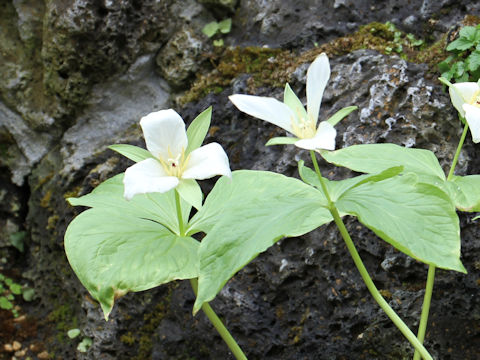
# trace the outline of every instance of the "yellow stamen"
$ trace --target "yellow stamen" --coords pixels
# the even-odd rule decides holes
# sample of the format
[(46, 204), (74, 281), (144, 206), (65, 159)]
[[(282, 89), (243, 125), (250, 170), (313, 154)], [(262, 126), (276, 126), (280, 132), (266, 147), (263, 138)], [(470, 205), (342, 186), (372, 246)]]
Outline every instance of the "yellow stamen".
[(469, 104), (480, 108), (480, 90), (477, 90), (473, 95), (469, 102)]
[(303, 112), (297, 109), (297, 117), (291, 116), (291, 124), (293, 132), (298, 138), (304, 139), (313, 138), (316, 133), (316, 123), (314, 119), (307, 113), (307, 118), (304, 117)]
[(165, 171), (169, 176), (174, 176), (180, 179), (187, 166), (190, 156), (185, 157), (185, 150), (182, 146), (181, 154), (180, 152), (175, 158), (168, 147), (168, 152), (169, 158), (165, 161), (164, 159), (158, 158), (158, 159)]

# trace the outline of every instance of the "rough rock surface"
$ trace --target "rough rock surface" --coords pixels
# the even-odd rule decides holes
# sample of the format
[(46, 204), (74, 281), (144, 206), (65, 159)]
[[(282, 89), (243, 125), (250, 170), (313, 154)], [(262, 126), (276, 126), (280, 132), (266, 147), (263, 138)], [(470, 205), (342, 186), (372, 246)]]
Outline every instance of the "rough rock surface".
[[(9, 329), (12, 319), (8, 312), (0, 309), (0, 336), (7, 343), (19, 338), (34, 357), (45, 351), (57, 359), (222, 359), (233, 358), (203, 314), (191, 317), (194, 296), (187, 282), (172, 283), (147, 292), (128, 294), (117, 302), (109, 322), (105, 322), (99, 306), (92, 301), (71, 271), (63, 251), (63, 237), (67, 224), (83, 209), (72, 209), (64, 198), (85, 194), (105, 179), (124, 170), (131, 162), (105, 148), (108, 144), (124, 142), (143, 146), (137, 119), (154, 110), (170, 107), (177, 92), (188, 89), (194, 74), (204, 66), (202, 52), (213, 48), (200, 29), (208, 22), (233, 16), (233, 31), (224, 37), (226, 44), (279, 46), (300, 51), (350, 33), (369, 21), (392, 21), (401, 29), (432, 41), (455, 26), (468, 14), (479, 15), (480, 4), (468, 1), (387, 1), (374, 5), (368, 1), (298, 1), (294, 2), (250, 0), (228, 1), (184, 1), (88, 0), (56, 1), (8, 0), (0, 5), (0, 252), (0, 271), (36, 289), (36, 297), (31, 304), (17, 300), (28, 317)], [(299, 238), (281, 240), (235, 276), (211, 304), (251, 359), (410, 359), (412, 349), (369, 296), (334, 226), (330, 225)], [(360, 143), (388, 142), (433, 150), (447, 171), (460, 134), (458, 120), (440, 84), (427, 71), (426, 65), (409, 63), (397, 57), (363, 49), (331, 60), (332, 74), (322, 102), (321, 117), (326, 118), (344, 106), (356, 105), (360, 108), (337, 126), (337, 148)], [(426, 343), (436, 359), (477, 359), (480, 335), (479, 230), (471, 215), (462, 214), (462, 259), (468, 271), (467, 275), (438, 270)], [(229, 155), (232, 169), (263, 169), (296, 176), (296, 160), (309, 158), (295, 147), (264, 147), (269, 137), (283, 135), (281, 130), (238, 112), (226, 99), (230, 93), (248, 93), (250, 76), (240, 73), (229, 87), (177, 109), (187, 122), (212, 104), (214, 130), (206, 140), (221, 142)], [(347, 224), (363, 258), (379, 289), (412, 329), (417, 326), (427, 268), (396, 251), (350, 218)], [(457, 174), (479, 174), (478, 148), (468, 138), (458, 165)], [(307, 63), (294, 70), (291, 85), (296, 93), (304, 94)], [(322, 172), (334, 180), (351, 174), (322, 163)], [(23, 254), (10, 245), (11, 236), (26, 231)], [(75, 350), (82, 337), (93, 338), (93, 346), (84, 354)], [(259, 87), (256, 94), (281, 98), (282, 89)], [(82, 333), (80, 339), (68, 340), (66, 331), (78, 327)], [(201, 184), (207, 192), (215, 181), (207, 181)], [(0, 358), (7, 358), (1, 343)]]

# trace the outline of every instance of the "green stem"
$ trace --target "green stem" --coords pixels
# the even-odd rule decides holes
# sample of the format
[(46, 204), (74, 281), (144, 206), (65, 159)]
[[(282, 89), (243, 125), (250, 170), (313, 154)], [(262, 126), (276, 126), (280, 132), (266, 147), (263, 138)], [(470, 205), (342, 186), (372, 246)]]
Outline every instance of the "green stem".
[(447, 181), (451, 180), (452, 176), (454, 175), (454, 171), (462, 148), (468, 131), (468, 124), (465, 120), (465, 126), (458, 145), (457, 148), (449, 173), (447, 177)]
[(313, 150), (310, 150), (310, 155), (316, 172), (322, 188), (324, 194), (328, 202), (330, 208), (333, 204), (329, 195), (329, 193), (324, 180), (321, 174), (317, 161), (315, 153)]
[[(234, 356), (239, 360), (247, 360), (247, 358), (244, 354), (239, 346), (213, 310), (207, 302), (202, 305), (202, 309), (208, 318), (220, 335), (230, 349)], [(177, 215), (179, 227), (180, 236), (185, 236), (185, 231), (181, 208), (179, 192), (175, 189), (175, 198)], [(190, 280), (195, 295), (197, 295), (198, 282), (196, 278)]]
[[(435, 275), (435, 271), (436, 267), (433, 265), (429, 265), (428, 273), (427, 277), (427, 281), (424, 298), (422, 309), (421, 317), (418, 331), (417, 338), (422, 345), (424, 340), (427, 325), (431, 300), (433, 289)], [(414, 360), (420, 360), (420, 354), (417, 349), (414, 354)]]
[[(237, 343), (222, 322), (208, 303), (204, 303), (202, 306), (203, 311), (215, 328), (229, 348), (236, 359), (241, 360), (247, 360), (247, 358)], [(194, 292), (196, 296), (197, 290), (198, 283), (196, 278), (190, 280)]]
[(418, 350), (425, 360), (434, 360), (414, 334), (390, 306), (379, 292), (368, 273), (352, 240), (345, 225), (342, 220), (335, 205), (331, 200), (327, 189), (317, 163), (315, 154), (312, 150), (310, 153), (312, 158), (317, 175), (322, 185), (322, 188), (329, 203), (329, 209), (351, 255), (356, 266), (359, 271), (362, 278), (368, 289), (373, 297), (382, 309), (402, 333), (413, 346), (417, 350)]
[(177, 217), (178, 219), (180, 236), (185, 236), (184, 222), (183, 221), (181, 207), (180, 202), (180, 198), (179, 194), (177, 190), (175, 190), (175, 197), (176, 205)]
[[(435, 276), (435, 272), (436, 268), (434, 265), (429, 265), (427, 277), (427, 280), (424, 298), (419, 326), (417, 337), (418, 340), (423, 344), (424, 339), (427, 326), (431, 301), (433, 290)], [(465, 125), (460, 139), (453, 159), (452, 164), (447, 177), (447, 182), (453, 177), (455, 168), (468, 131), (468, 124), (465, 120)], [(416, 349), (413, 360), (420, 360), (420, 354)]]

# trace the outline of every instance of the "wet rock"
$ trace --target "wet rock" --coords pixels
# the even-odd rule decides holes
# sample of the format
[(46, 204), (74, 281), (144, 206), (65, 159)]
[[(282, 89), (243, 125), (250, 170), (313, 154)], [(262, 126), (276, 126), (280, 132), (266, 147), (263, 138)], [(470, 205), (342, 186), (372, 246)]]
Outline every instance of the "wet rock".
[[(407, 32), (411, 32), (423, 38), (433, 34), (435, 38), (442, 32), (448, 31), (451, 26), (458, 24), (466, 14), (478, 14), (480, 10), (480, 4), (465, 0), (457, 2), (453, 6), (450, 1), (416, 1), (406, 2), (397, 0), (373, 3), (369, 1), (340, 0), (336, 1), (314, 0), (302, 0), (293, 2), (253, 0), (241, 0), (233, 21), (232, 37), (236, 39), (236, 44), (278, 47), (276, 46), (310, 48), (316, 43), (322, 43), (339, 36), (343, 36), (357, 30), (360, 25), (376, 21), (383, 23), (388, 20), (394, 23)], [(414, 23), (412, 16), (416, 19)]]

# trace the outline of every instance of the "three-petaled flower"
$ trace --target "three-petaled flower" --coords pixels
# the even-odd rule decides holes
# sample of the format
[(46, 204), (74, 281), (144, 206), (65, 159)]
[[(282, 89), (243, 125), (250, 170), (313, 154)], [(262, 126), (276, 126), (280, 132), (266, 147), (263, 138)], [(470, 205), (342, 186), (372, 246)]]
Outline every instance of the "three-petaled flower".
[(212, 143), (202, 146), (187, 153), (188, 140), (183, 119), (172, 108), (152, 113), (142, 118), (140, 122), (145, 139), (146, 147), (153, 157), (141, 161), (128, 168), (125, 172), (124, 181), (124, 197), (129, 201), (134, 195), (155, 192), (164, 193), (191, 179), (202, 180), (218, 175), (231, 176), (228, 158), (222, 147), (217, 143)]
[(317, 123), (321, 102), (325, 88), (330, 76), (330, 67), (328, 57), (323, 53), (313, 61), (307, 71), (306, 93), (307, 99), (307, 109), (306, 111), (302, 103), (293, 92), (288, 84), (286, 84), (283, 103), (271, 97), (262, 97), (256, 96), (235, 94), (228, 97), (238, 109), (248, 114), (276, 125), (284, 129), (295, 136), (293, 143), (298, 147), (309, 150), (316, 150), (320, 149), (331, 150), (335, 150), (335, 143), (336, 131), (332, 124), (326, 121), (321, 121), (317, 128)]
[(449, 91), (452, 103), (459, 113), (461, 117), (465, 118), (471, 131), (473, 142), (476, 143), (480, 142), (480, 87), (478, 82), (464, 82), (462, 83), (457, 83), (453, 84), (449, 87)]

